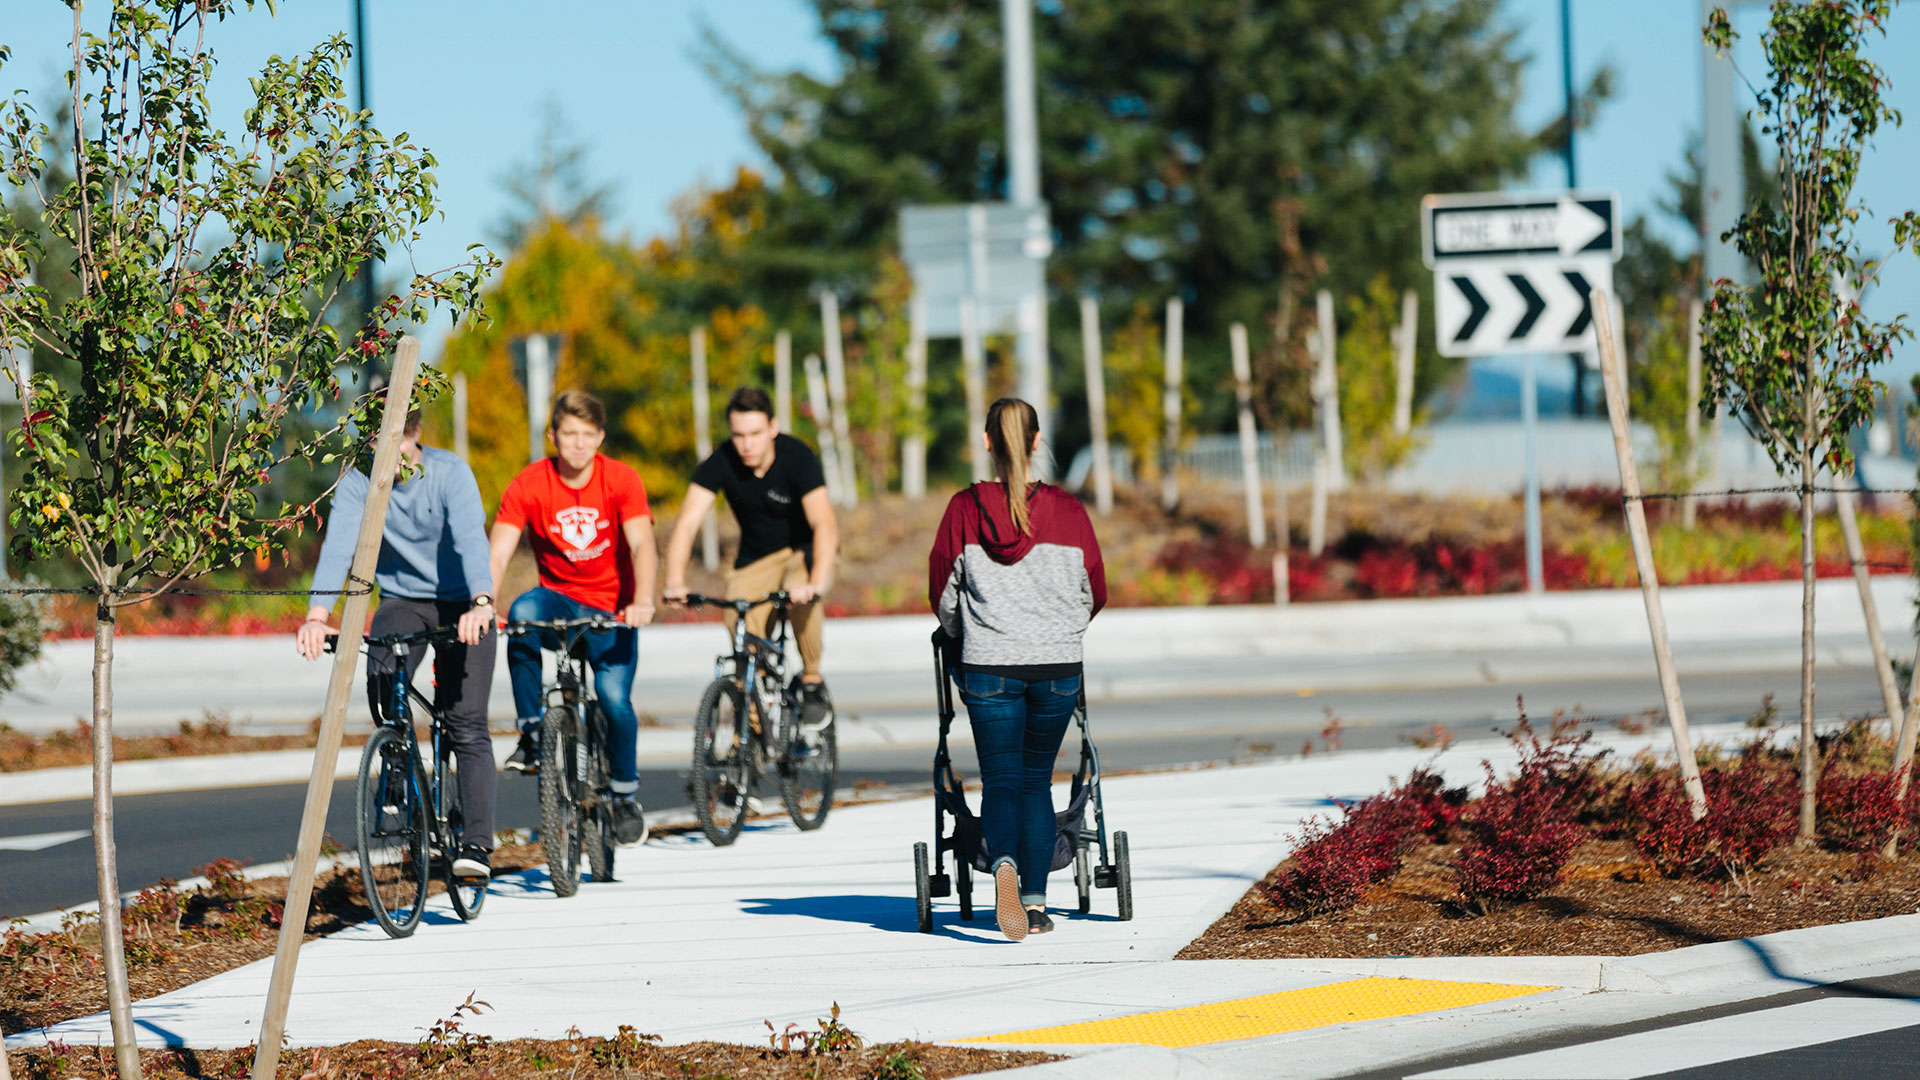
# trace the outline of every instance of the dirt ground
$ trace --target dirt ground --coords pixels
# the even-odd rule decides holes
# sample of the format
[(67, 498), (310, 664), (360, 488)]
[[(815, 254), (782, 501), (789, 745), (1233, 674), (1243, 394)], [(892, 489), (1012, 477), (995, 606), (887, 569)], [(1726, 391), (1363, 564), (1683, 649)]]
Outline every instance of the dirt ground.
[(1631, 955), (1804, 927), (1911, 913), (1920, 907), (1920, 857), (1886, 860), (1827, 851), (1783, 849), (1768, 857), (1742, 888), (1724, 881), (1663, 878), (1624, 841), (1589, 841), (1576, 850), (1564, 882), (1539, 899), (1505, 905), (1484, 916), (1463, 907), (1446, 869), (1456, 850), (1449, 844), (1416, 848), (1395, 877), (1376, 887), (1354, 909), (1302, 920), (1274, 906), (1256, 887), (1179, 954), (1179, 959), (1492, 955)]

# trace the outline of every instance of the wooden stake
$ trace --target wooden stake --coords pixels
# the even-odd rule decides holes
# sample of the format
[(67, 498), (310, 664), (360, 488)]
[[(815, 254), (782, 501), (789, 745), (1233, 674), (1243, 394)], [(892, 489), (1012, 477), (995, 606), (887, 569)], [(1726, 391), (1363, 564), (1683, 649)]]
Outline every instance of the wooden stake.
[(991, 464), (987, 452), (978, 435), (985, 430), (986, 401), (984, 348), (977, 306), (971, 296), (960, 299), (960, 323), (967, 418), (967, 436), (973, 480), (979, 482), (992, 479)]
[(909, 327), (910, 333), (907, 354), (908, 431), (902, 443), (902, 492), (909, 498), (923, 498), (926, 493), (927, 440), (926, 433), (928, 420), (926, 413), (927, 343), (924, 297), (916, 293), (910, 302)]
[(1698, 770), (1672, 654), (1628, 430), (1625, 375), (1614, 334), (1612, 309), (1605, 291), (1596, 289), (1589, 296), (1601, 355), (1603, 383), (1624, 498), (1626, 517), (1649, 625), (1651, 639), (1674, 749), (1694, 820), (1701, 820), (1708, 809)]
[(1238, 427), (1242, 469), (1242, 481), (1250, 543), (1255, 549), (1266, 544), (1266, 524), (1261, 495), (1262, 483), (1259, 466), (1257, 440), (1251, 397), (1251, 377), (1248, 339), (1244, 325), (1237, 322), (1230, 326), (1231, 363), (1235, 379), (1238, 410)]
[(835, 437), (833, 419), (820, 361), (817, 355), (809, 354), (804, 361), (810, 407), (815, 423), (821, 458), (831, 501), (837, 505), (845, 505), (844, 480), (840, 465), (839, 448)]
[(776, 334), (774, 346), (775, 396), (776, 421), (780, 431), (792, 434), (794, 421), (792, 409), (792, 369), (791, 336), (787, 330), (781, 330)]
[(1890, 734), (1897, 737), (1904, 715), (1899, 689), (1894, 675), (1872, 592), (1870, 574), (1858, 525), (1854, 492), (1837, 492), (1835, 500), (1844, 541), (1861, 601), (1873, 658), (1881, 689), (1890, 727)]
[(1396, 334), (1396, 394), (1392, 428), (1398, 436), (1405, 437), (1411, 433), (1412, 412), (1419, 311), (1418, 294), (1413, 290), (1403, 291), (1400, 324)]
[(1685, 419), (1685, 444), (1688, 452), (1683, 469), (1688, 496), (1681, 499), (1681, 526), (1689, 531), (1696, 526), (1697, 512), (1696, 500), (1690, 494), (1698, 488), (1698, 471), (1700, 456), (1700, 411), (1703, 389), (1701, 324), (1703, 315), (1702, 301), (1696, 299), (1689, 302), (1688, 313), (1689, 320), (1687, 353), (1686, 388), (1688, 410)]
[[(696, 455), (703, 462), (712, 452), (710, 433), (710, 391), (707, 367), (707, 336), (704, 326), (692, 330), (690, 337), (693, 424)], [(706, 514), (703, 519), (701, 533), (703, 567), (710, 572), (716, 570), (719, 562), (718, 556), (716, 515)]]
[(1111, 513), (1113, 502), (1113, 488), (1104, 375), (1103, 353), (1096, 301), (1091, 295), (1083, 295), (1080, 304), (1081, 324), (1091, 439), (1091, 469), (1094, 485), (1096, 511), (1103, 516)]
[(1316, 296), (1317, 343), (1320, 351), (1314, 387), (1315, 396), (1320, 406), (1323, 443), (1328, 461), (1328, 481), (1331, 491), (1344, 491), (1346, 486), (1342, 425), (1341, 421), (1336, 361), (1337, 333), (1332, 293), (1321, 289)]
[[(348, 593), (318, 735), (313, 766), (294, 859), (291, 864), (283, 917), (253, 1069), (253, 1080), (274, 1080), (298, 957), (303, 938), (350, 696), (371, 599), (366, 591)], [(358, 538), (347, 579), (351, 587), (373, 580), (399, 456), (399, 445), (410, 403), (421, 343), (410, 335), (400, 338), (392, 369)]]
[(1920, 673), (1920, 655), (1916, 655), (1915, 667), (1910, 673), (1903, 721), (1895, 751), (1894, 768), (1898, 776), (1898, 796), (1903, 801), (1908, 797), (1911, 767), (1916, 745), (1916, 734), (1920, 732), (1920, 701), (1915, 698), (1915, 682)]
[[(1275, 582), (1275, 604), (1283, 607), (1290, 603), (1290, 532), (1289, 499), (1285, 473), (1286, 454), (1281, 452), (1274, 485), (1276, 523), (1275, 534), (1276, 552), (1273, 559), (1273, 570)], [(1281, 430), (1276, 435), (1276, 442), (1286, 446), (1291, 434)]]
[(454, 373), (453, 377), (453, 451), (463, 462), (470, 461), (469, 432), (469, 412), (468, 383), (466, 373)]
[(1163, 406), (1164, 438), (1162, 452), (1161, 500), (1164, 511), (1171, 513), (1177, 508), (1179, 500), (1178, 455), (1181, 432), (1182, 381), (1184, 330), (1184, 304), (1178, 296), (1167, 301), (1165, 329)]
[(829, 290), (822, 292), (820, 299), (825, 343), (826, 377), (832, 412), (832, 428), (839, 453), (843, 505), (850, 507), (857, 505), (858, 497), (856, 488), (854, 455), (847, 413), (848, 404), (840, 316), (837, 295)]

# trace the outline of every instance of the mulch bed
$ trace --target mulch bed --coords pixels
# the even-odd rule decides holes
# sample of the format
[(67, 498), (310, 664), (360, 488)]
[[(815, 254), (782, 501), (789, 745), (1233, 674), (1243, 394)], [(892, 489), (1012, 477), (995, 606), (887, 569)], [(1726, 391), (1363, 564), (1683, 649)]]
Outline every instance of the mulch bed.
[[(592, 1080), (938, 1080), (1059, 1060), (1055, 1055), (909, 1043), (815, 1052), (704, 1042), (663, 1047), (642, 1037), (489, 1040), (469, 1035), (464, 1046), (456, 1033), (451, 1044), (360, 1041), (319, 1050), (291, 1049), (283, 1053), (275, 1076), (288, 1080), (398, 1080), (426, 1076), (505, 1080), (526, 1078)], [(111, 1047), (54, 1047), (12, 1052), (15, 1080), (116, 1080)], [(142, 1054), (145, 1076), (242, 1080), (251, 1075), (253, 1051), (249, 1050), (144, 1050)]]
[(1663, 878), (1624, 841), (1587, 841), (1576, 850), (1562, 883), (1538, 899), (1501, 905), (1484, 915), (1463, 906), (1447, 868), (1456, 850), (1453, 845), (1426, 845), (1411, 852), (1397, 875), (1372, 889), (1362, 903), (1341, 913), (1302, 919), (1278, 908), (1256, 887), (1178, 955), (1180, 959), (1373, 957), (1483, 955), (1631, 955), (1805, 927), (1911, 913), (1920, 908), (1920, 856), (1889, 860), (1831, 851), (1784, 849), (1773, 853), (1743, 882), (1750, 892), (1725, 881)]

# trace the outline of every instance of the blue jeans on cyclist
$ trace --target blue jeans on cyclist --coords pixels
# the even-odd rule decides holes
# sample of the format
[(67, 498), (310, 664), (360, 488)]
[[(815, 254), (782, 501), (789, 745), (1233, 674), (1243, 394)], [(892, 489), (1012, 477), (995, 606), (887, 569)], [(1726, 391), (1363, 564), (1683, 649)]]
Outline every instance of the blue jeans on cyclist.
[(1021, 904), (1043, 906), (1056, 843), (1057, 825), (1051, 790), (1055, 760), (1077, 704), (1081, 675), (1032, 682), (966, 668), (956, 674), (960, 695), (967, 708), (978, 757), (982, 792), (981, 825), (990, 868), (1011, 859), (1019, 874)]
[[(631, 627), (589, 632), (581, 638), (589, 665), (593, 669), (598, 699), (608, 723), (608, 747), (612, 786), (615, 793), (630, 794), (638, 790), (636, 747), (638, 719), (632, 703), (632, 688), (637, 666), (637, 631)], [(523, 732), (537, 731), (543, 711), (541, 649), (558, 650), (563, 645), (557, 633), (544, 631), (536, 635), (517, 635), (508, 637), (507, 658), (518, 723)], [(546, 587), (536, 587), (520, 595), (509, 608), (509, 621), (544, 621), (614, 614), (589, 606)]]

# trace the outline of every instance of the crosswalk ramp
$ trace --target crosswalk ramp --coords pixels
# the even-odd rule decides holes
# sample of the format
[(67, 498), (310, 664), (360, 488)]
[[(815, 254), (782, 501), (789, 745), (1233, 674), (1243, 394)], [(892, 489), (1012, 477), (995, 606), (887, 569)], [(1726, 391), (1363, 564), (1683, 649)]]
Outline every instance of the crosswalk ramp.
[(1835, 996), (1460, 1066), (1410, 1074), (1406, 1080), (1632, 1080), (1649, 1077), (1745, 1077), (1843, 1074), (1824, 1069), (1809, 1074), (1795, 1053), (1823, 1048), (1834, 1052), (1847, 1042), (1892, 1034), (1912, 1036), (1850, 1048), (1872, 1060), (1890, 1045), (1905, 1047), (1895, 1073), (1875, 1072), (1870, 1059), (1843, 1073), (1851, 1080), (1883, 1075), (1920, 1076), (1920, 1061), (1912, 1053), (1920, 1044), (1920, 999)]

